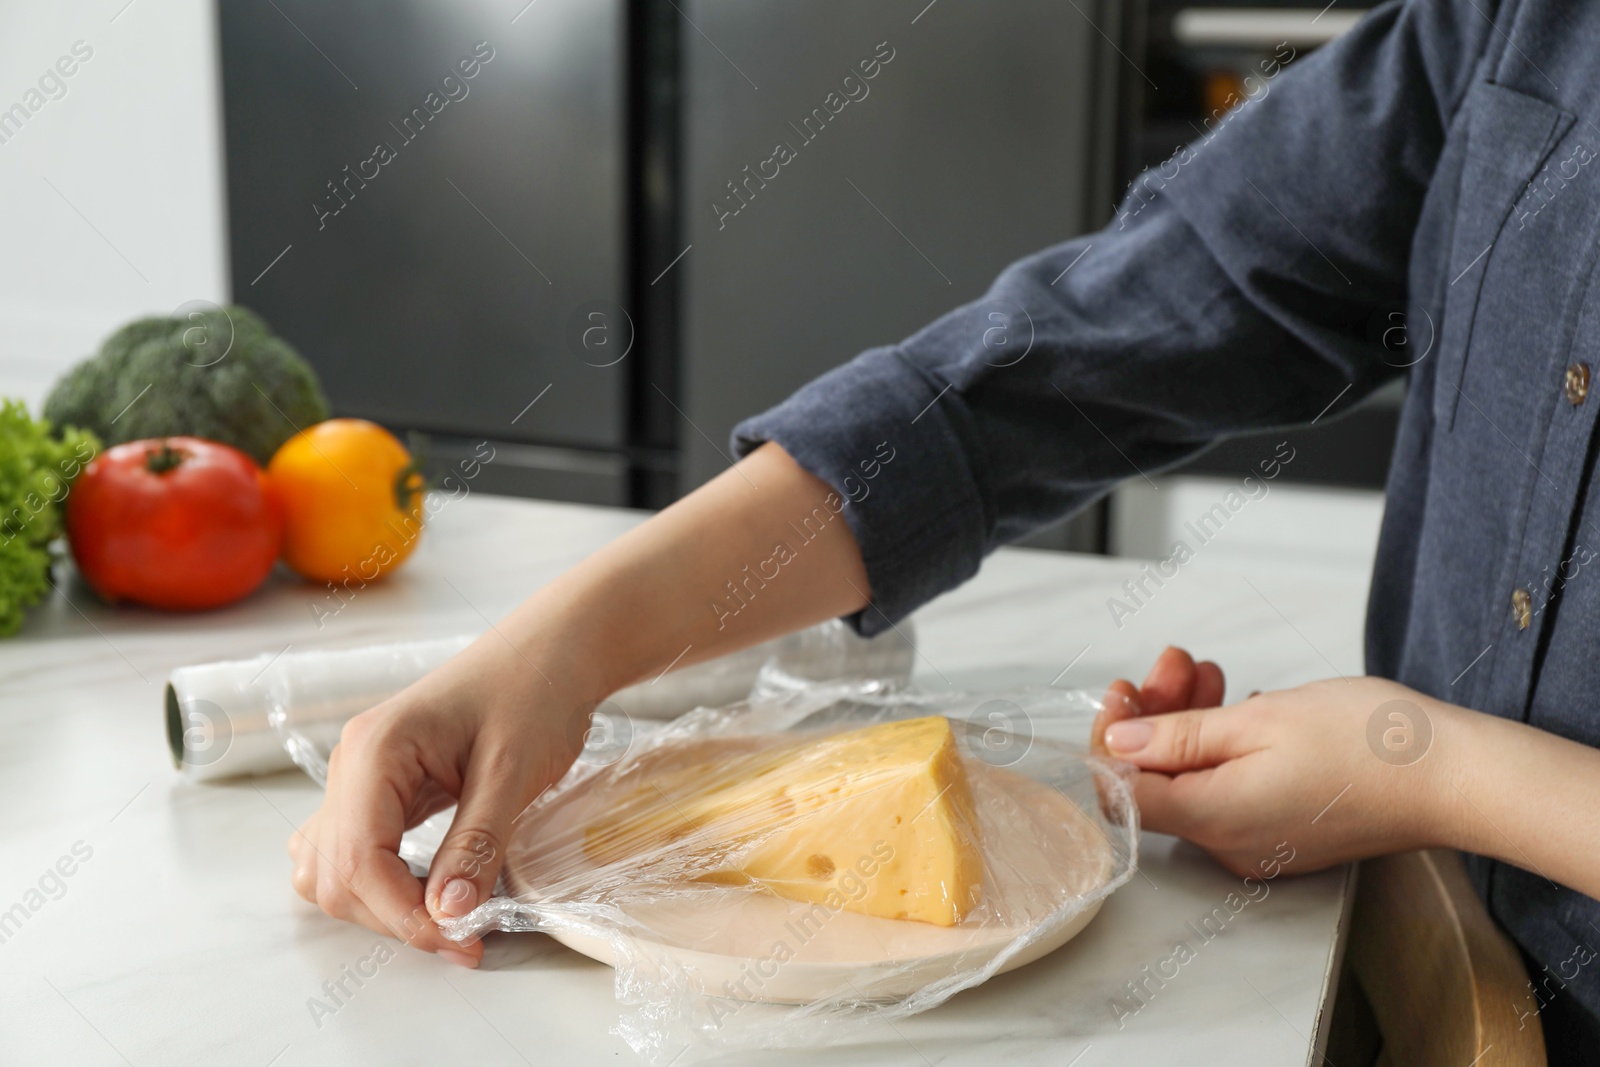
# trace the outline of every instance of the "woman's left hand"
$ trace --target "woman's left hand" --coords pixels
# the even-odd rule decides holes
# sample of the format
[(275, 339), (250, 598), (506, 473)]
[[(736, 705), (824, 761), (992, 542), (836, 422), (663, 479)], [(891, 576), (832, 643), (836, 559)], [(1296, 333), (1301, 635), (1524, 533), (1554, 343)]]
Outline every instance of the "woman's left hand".
[(1170, 647), (1161, 655), (1141, 688), (1121, 680), (1112, 684), (1093, 732), (1094, 749), (1139, 767), (1135, 793), (1144, 827), (1190, 839), (1236, 874), (1253, 872), (1285, 842), (1294, 849), (1294, 870), (1305, 872), (1358, 858), (1444, 843), (1439, 814), (1456, 807), (1448, 793), (1451, 740), (1461, 710), (1388, 680), (1366, 677), (1320, 681), (1292, 689), (1252, 695), (1242, 702), (1222, 706), (1224, 679), (1215, 663), (1196, 663), (1186, 652)]

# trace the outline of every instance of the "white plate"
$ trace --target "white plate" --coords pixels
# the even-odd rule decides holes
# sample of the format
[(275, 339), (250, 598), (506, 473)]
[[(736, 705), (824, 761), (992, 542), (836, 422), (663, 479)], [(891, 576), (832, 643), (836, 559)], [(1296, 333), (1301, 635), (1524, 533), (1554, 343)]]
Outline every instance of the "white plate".
[(1114, 865), (1110, 843), (1096, 824), (1070, 799), (1050, 787), (1013, 772), (967, 760), (986, 854), (982, 905), (962, 923), (950, 927), (836, 911), (789, 900), (759, 889), (686, 882), (658, 892), (619, 886), (603, 911), (553, 901), (549, 892), (554, 883), (584, 882), (582, 850), (542, 848), (540, 842), (581, 839), (581, 828), (602, 814), (605, 790), (573, 797), (538, 826), (533, 835), (514, 842), (505, 871), (508, 887), (518, 899), (554, 905), (542, 911), (558, 917), (550, 936), (584, 955), (616, 967), (622, 954), (630, 965), (681, 970), (692, 989), (719, 997), (795, 1004), (853, 995), (866, 1000), (905, 997), (939, 980), (977, 971), (1022, 937), (1025, 942), (995, 970), (1000, 974), (1031, 962), (1064, 945), (1092, 920), (1104, 898), (1081, 902), (1112, 879)]

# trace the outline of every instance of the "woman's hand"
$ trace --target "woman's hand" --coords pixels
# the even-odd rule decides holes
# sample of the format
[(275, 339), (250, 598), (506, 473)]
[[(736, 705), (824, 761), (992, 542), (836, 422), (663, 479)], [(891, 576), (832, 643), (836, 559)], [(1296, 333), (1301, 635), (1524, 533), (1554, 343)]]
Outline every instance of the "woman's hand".
[[(398, 938), (463, 966), (477, 966), (482, 946), (448, 941), (433, 920), (464, 915), (490, 896), (503, 861), (512, 820), (549, 785), (560, 779), (581, 749), (582, 730), (592, 705), (567, 694), (521, 659), (493, 632), (406, 690), (348, 721), (330, 758), (326, 793), (321, 809), (289, 838), (295, 892), (332, 915)], [(403, 832), (454, 803), (458, 808), (423, 886), (397, 854)]]
[[(1220, 707), (1224, 679), (1215, 664), (1195, 662), (1182, 650), (1167, 649), (1141, 688), (1120, 680), (1112, 685), (1094, 731), (1095, 749), (1138, 766), (1136, 797), (1144, 827), (1193, 840), (1234, 873), (1248, 873), (1285, 841), (1295, 848), (1297, 870), (1309, 871), (1361, 857), (1445, 843), (1452, 839), (1444, 824), (1464, 807), (1451, 792), (1453, 755), (1461, 751), (1461, 717), (1473, 715), (1392, 682), (1370, 677), (1319, 681), (1293, 689), (1254, 695), (1240, 703)], [(1436, 751), (1405, 751), (1403, 741), (1431, 745)], [(1368, 727), (1377, 718), (1376, 748)]]
[[(289, 841), (295, 891), (328, 912), (470, 967), (481, 961), (482, 948), (446, 940), (433, 920), (464, 915), (491, 896), (514, 818), (567, 770), (580, 751), (590, 713), (601, 699), (630, 684), (862, 608), (871, 592), (859, 549), (842, 514), (844, 499), (773, 444), (766, 444), (721, 475), (598, 551), (542, 588), (460, 655), (394, 697), (349, 720), (330, 759), (326, 796), (320, 809)], [(458, 811), (424, 885), (397, 855), (402, 832), (453, 803)], [(750, 566), (779, 558), (774, 546), (788, 546), (777, 576), (754, 578)]]

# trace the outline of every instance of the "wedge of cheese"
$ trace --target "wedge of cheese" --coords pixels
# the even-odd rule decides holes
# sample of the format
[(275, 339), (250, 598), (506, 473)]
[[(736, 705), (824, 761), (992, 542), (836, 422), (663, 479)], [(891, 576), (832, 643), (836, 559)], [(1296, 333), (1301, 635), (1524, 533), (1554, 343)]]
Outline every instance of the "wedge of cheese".
[(949, 721), (938, 716), (882, 724), (763, 751), (703, 748), (685, 764), (654, 767), (638, 788), (585, 830), (585, 851), (602, 864), (669, 854), (686, 857), (697, 878), (726, 883), (755, 882), (786, 898), (887, 918), (917, 920), (945, 926), (957, 924), (980, 900), (983, 867), (971, 791)]

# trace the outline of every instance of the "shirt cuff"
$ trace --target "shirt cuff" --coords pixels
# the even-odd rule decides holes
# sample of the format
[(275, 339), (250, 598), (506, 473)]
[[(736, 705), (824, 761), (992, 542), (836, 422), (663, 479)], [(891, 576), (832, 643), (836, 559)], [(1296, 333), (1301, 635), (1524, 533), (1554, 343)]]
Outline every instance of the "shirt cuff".
[(810, 382), (780, 405), (738, 424), (731, 433), (732, 451), (740, 458), (768, 440), (781, 446), (799, 465), (839, 493), (842, 513), (861, 551), (871, 589), (870, 606), (844, 620), (865, 637), (887, 630), (917, 607), (975, 575), (985, 552), (988, 509), (970, 461), (973, 436), (961, 394), (933, 372), (911, 364), (896, 348), (876, 348)]

